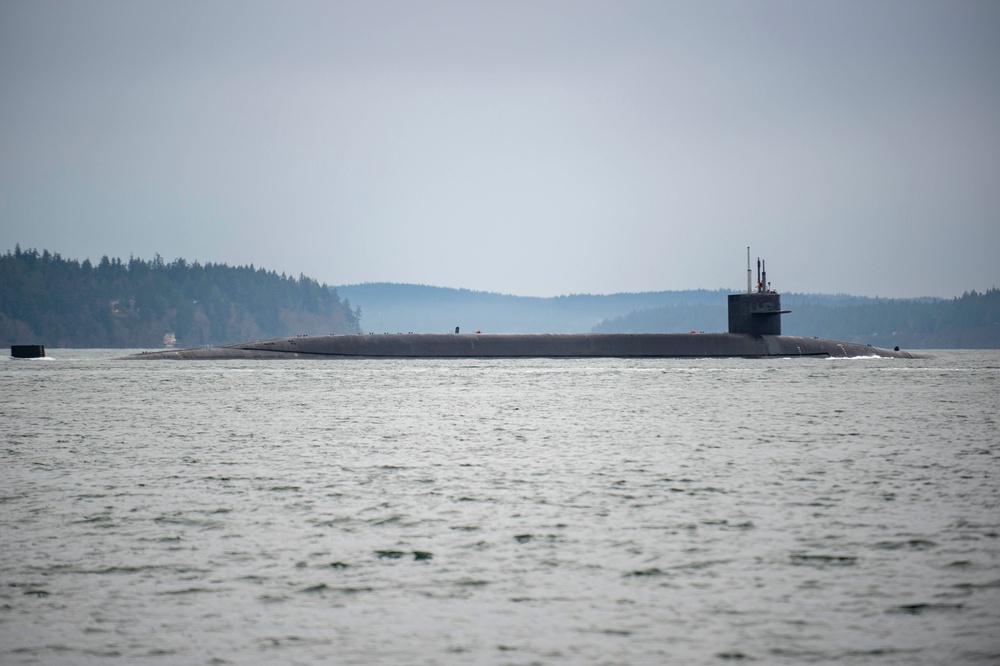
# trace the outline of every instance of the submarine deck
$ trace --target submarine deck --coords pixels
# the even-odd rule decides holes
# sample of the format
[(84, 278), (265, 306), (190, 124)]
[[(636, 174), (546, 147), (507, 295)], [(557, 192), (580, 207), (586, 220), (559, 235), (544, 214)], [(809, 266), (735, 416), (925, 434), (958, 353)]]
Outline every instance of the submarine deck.
[(129, 359), (172, 360), (388, 358), (754, 358), (781, 356), (919, 358), (910, 352), (879, 348), (868, 345), (794, 336), (741, 334), (737, 333), (646, 334), (356, 334), (290, 337), (196, 349), (149, 351), (125, 357)]

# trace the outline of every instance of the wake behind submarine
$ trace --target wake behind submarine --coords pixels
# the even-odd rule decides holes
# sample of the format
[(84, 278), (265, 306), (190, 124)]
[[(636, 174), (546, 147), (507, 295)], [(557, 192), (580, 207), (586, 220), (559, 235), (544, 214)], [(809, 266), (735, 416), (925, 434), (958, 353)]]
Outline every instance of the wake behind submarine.
[(358, 358), (411, 359), (422, 358), (747, 358), (804, 356), (817, 357), (851, 357), (920, 358), (917, 354), (859, 344), (781, 334), (781, 316), (791, 311), (781, 310), (779, 293), (771, 290), (766, 275), (766, 266), (758, 259), (756, 292), (752, 289), (748, 247), (747, 292), (728, 295), (729, 333), (651, 334), (462, 334), (457, 327), (454, 334), (343, 334), (287, 337), (206, 348), (144, 352), (124, 357), (128, 359), (170, 360), (317, 359)]

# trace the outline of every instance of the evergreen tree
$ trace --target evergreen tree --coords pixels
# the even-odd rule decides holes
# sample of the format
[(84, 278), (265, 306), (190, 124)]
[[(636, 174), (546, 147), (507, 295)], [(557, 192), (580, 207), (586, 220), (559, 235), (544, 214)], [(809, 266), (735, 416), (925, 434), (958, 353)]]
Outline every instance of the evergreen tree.
[(260, 338), (305, 334), (360, 332), (359, 313), (341, 301), (335, 291), (304, 275), (296, 279), (252, 267), (230, 267), (223, 264), (190, 264), (181, 258), (167, 264), (158, 253), (149, 261), (131, 256), (127, 263), (103, 255), (97, 264), (64, 259), (60, 254), (30, 249), (25, 251), (18, 246), (0, 257), (0, 345), (38, 342), (50, 347), (158, 347), (168, 333), (175, 335), (179, 343), (191, 347)]

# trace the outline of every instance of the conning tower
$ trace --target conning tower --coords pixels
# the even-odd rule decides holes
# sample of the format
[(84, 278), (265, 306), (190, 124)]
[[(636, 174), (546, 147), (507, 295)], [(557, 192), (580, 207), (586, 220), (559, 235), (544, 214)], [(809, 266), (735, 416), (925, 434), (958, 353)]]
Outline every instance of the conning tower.
[(729, 334), (747, 334), (756, 336), (769, 335), (781, 335), (781, 315), (790, 312), (781, 308), (779, 294), (771, 289), (766, 277), (766, 265), (758, 257), (756, 292), (751, 285), (750, 247), (747, 247), (747, 292), (728, 295)]

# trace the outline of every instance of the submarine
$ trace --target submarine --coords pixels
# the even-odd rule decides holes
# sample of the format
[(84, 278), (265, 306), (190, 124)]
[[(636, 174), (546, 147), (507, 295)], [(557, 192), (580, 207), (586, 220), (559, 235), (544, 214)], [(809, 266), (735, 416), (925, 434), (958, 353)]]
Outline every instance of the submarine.
[(144, 352), (124, 357), (128, 359), (161, 360), (326, 359), (362, 358), (369, 359), (469, 358), (484, 359), (535, 358), (751, 358), (774, 357), (854, 357), (921, 358), (916, 354), (894, 348), (890, 350), (869, 345), (781, 334), (781, 317), (791, 311), (781, 309), (780, 296), (767, 282), (766, 265), (758, 258), (756, 290), (752, 287), (748, 247), (747, 292), (728, 295), (728, 333), (501, 334), (461, 333), (458, 327), (454, 333), (344, 334), (287, 337), (212, 347)]

